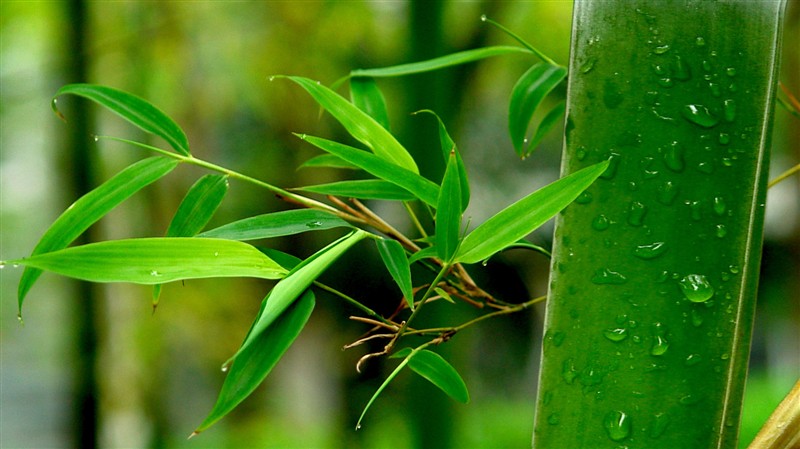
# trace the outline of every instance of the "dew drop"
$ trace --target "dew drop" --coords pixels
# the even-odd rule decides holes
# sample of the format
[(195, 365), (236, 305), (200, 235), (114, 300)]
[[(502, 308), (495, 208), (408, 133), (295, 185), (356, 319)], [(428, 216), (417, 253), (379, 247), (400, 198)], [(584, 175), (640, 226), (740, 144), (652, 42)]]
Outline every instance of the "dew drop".
[(271, 82), (275, 80), (276, 77), (274, 76), (269, 76), (268, 80)]
[(624, 340), (628, 337), (628, 332), (626, 328), (616, 328), (614, 329), (607, 329), (603, 332), (603, 336), (607, 339), (613, 342), (619, 342)]
[(155, 270), (152, 270), (150, 273), (151, 276), (160, 276), (159, 272)]
[(607, 268), (603, 268), (596, 271), (594, 275), (591, 280), (593, 283), (602, 285), (605, 284), (623, 284), (627, 282), (627, 278), (623, 275), (617, 272), (611, 270)]
[(581, 73), (586, 74), (590, 72), (594, 69), (595, 65), (597, 62), (597, 58), (589, 58), (581, 67), (580, 69)]
[(480, 19), (482, 22), (486, 22), (488, 19), (486, 15), (484, 14), (483, 13), (480, 17)]
[(686, 204), (690, 207), (691, 213), (691, 218), (696, 221), (700, 221), (702, 219), (701, 208), (702, 210), (702, 205), (700, 201), (686, 201)]
[(685, 147), (680, 142), (674, 141), (664, 150), (663, 158), (665, 165), (671, 170), (677, 172), (683, 172), (685, 165), (684, 157), (685, 153)]
[(655, 413), (650, 430), (650, 436), (653, 438), (660, 438), (664, 433), (670, 422), (669, 416), (665, 413)]
[(668, 181), (663, 184), (659, 186), (657, 199), (661, 203), (665, 205), (672, 205), (675, 199), (678, 194), (679, 189), (673, 181)]
[(6, 264), (6, 262), (4, 261), (0, 261), (0, 269), (1, 269), (5, 268)]
[(717, 224), (715, 228), (715, 235), (719, 238), (723, 238), (727, 235), (727, 230), (724, 224)]
[(634, 250), (634, 255), (640, 258), (647, 260), (653, 259), (658, 257), (664, 253), (666, 249), (665, 242), (654, 242), (654, 243), (642, 245), (637, 246)]
[(690, 274), (679, 280), (679, 285), (686, 298), (695, 303), (702, 303), (708, 301), (714, 294), (714, 290), (704, 275), (696, 274)]
[(654, 356), (660, 356), (667, 352), (669, 346), (669, 342), (661, 335), (657, 335), (653, 337), (653, 345), (650, 352)]
[(702, 173), (708, 174), (712, 174), (714, 170), (714, 167), (712, 163), (708, 162), (702, 162), (697, 165), (697, 170), (701, 172)]
[(603, 425), (610, 439), (614, 441), (621, 441), (625, 439), (630, 435), (631, 429), (631, 417), (622, 411), (615, 410), (606, 414), (603, 421)]
[(643, 204), (639, 202), (635, 201), (630, 204), (628, 218), (628, 223), (632, 226), (641, 226), (647, 211), (647, 207)]
[(712, 70), (712, 66), (710, 62), (711, 61), (705, 60), (703, 61), (702, 62), (702, 67), (704, 70), (708, 72)]
[(582, 204), (587, 204), (591, 202), (592, 200), (592, 195), (589, 191), (584, 191), (575, 199), (575, 203)]
[(670, 49), (670, 47), (667, 43), (663, 45), (658, 46), (654, 49), (654, 53), (659, 55), (667, 53)]
[(730, 141), (730, 135), (727, 133), (720, 133), (719, 136), (719, 143), (722, 145), (727, 145)]
[[(714, 116), (705, 106), (697, 104), (689, 104), (684, 106), (681, 110), (683, 117), (690, 122), (704, 128), (710, 128), (715, 126), (719, 123), (719, 119)], [(733, 100), (726, 100), (726, 103)], [(726, 113), (726, 120), (727, 118), (727, 111)]]
[(674, 77), (679, 80), (684, 81), (688, 81), (691, 77), (691, 71), (688, 65), (680, 56), (676, 56), (674, 64)]
[(740, 268), (736, 265), (730, 265), (729, 268), (730, 273), (734, 274), (738, 274), (740, 270)]
[(616, 174), (619, 164), (620, 158), (621, 156), (617, 153), (612, 152), (609, 158), (609, 164), (607, 168), (599, 177), (606, 179), (612, 179)]
[(674, 84), (673, 79), (669, 77), (665, 77), (663, 78), (659, 78), (657, 81), (658, 84), (663, 87), (667, 87), (668, 88), (673, 86)]
[(219, 252), (214, 252), (214, 256), (217, 257), (219, 256)]
[(563, 343), (565, 339), (566, 335), (563, 331), (558, 331), (554, 333), (553, 338), (553, 345), (556, 347), (560, 347)]
[(728, 67), (726, 70), (726, 74), (730, 77), (734, 77), (736, 74), (736, 69), (732, 67)]
[(594, 218), (591, 225), (594, 230), (601, 231), (608, 229), (610, 225), (609, 219), (605, 215), (601, 214)]
[(695, 396), (691, 394), (688, 394), (681, 397), (678, 402), (682, 405), (693, 405), (699, 402), (699, 397)]
[(722, 93), (721, 88), (719, 84), (715, 82), (710, 82), (708, 85), (711, 92), (713, 96), (718, 98), (720, 97)]
[(313, 222), (306, 223), (306, 227), (311, 228), (318, 228), (322, 226), (323, 225), (321, 222), (317, 221), (313, 221)]
[(577, 369), (575, 368), (573, 359), (569, 358), (563, 362), (562, 369), (562, 376), (567, 384), (572, 384), (578, 375)]
[(724, 117), (727, 122), (732, 122), (735, 120), (736, 112), (736, 107), (735, 100), (731, 99), (728, 99), (724, 101), (723, 111)]
[(585, 158), (587, 154), (585, 147), (582, 146), (577, 149), (576, 153), (576, 157), (578, 161), (583, 161)]
[(706, 42), (704, 38), (698, 36), (695, 40), (695, 45), (699, 47), (704, 47), (706, 44)]
[(362, 426), (361, 425), (360, 423), (356, 425), (355, 429), (356, 431), (360, 430)]
[(702, 361), (702, 356), (699, 354), (693, 353), (695, 354), (689, 354), (686, 358), (684, 362), (685, 366), (692, 366), (697, 364)]
[(95, 135), (93, 135), (93, 138), (94, 142), (99, 142), (100, 138), (99, 136)]

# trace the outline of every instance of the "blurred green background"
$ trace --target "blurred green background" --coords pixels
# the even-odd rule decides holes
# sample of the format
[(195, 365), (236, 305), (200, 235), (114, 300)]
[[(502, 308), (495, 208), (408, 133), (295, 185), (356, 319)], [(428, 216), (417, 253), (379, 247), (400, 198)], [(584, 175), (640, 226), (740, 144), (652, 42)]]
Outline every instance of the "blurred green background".
[[(65, 125), (50, 112), (50, 97), (61, 85), (72, 82), (100, 83), (131, 91), (157, 104), (185, 128), (195, 155), (287, 188), (338, 179), (340, 172), (294, 168), (316, 152), (290, 135), (294, 131), (341, 139), (343, 131), (296, 86), (268, 77), (274, 74), (303, 75), (329, 84), (352, 69), (393, 65), (484, 45), (515, 43), (478, 19), (483, 13), (512, 29), (559, 62), (567, 64), (572, 4), (567, 1), (499, 2), (390, 1), (372, 2), (246, 2), (200, 1), (31, 2), (6, 0), (0, 3), (0, 250), (3, 259), (28, 255), (50, 223), (81, 193), (146, 154), (109, 141), (93, 142), (92, 133), (149, 140), (114, 116), (68, 98), (60, 107), (71, 121)], [(409, 374), (401, 375), (370, 411), (360, 432), (353, 431), (359, 412), (393, 364), (374, 361), (359, 375), (354, 364), (368, 349), (339, 350), (368, 329), (346, 319), (355, 312), (331, 297), (320, 296), (312, 321), (263, 386), (226, 419), (192, 440), (185, 439), (211, 408), (223, 378), (220, 365), (237, 349), (270, 284), (244, 279), (197, 281), (165, 286), (158, 312), (150, 316), (150, 289), (130, 285), (86, 286), (46, 273), (32, 291), (25, 308), (25, 327), (16, 322), (16, 285), (22, 270), (0, 269), (0, 448), (180, 447), (529, 448), (532, 429), (542, 310), (486, 322), (459, 335), (441, 349), (466, 379), (473, 401), (463, 407)], [(421, 162), (423, 173), (434, 178), (440, 171), (435, 121), (409, 113), (427, 107), (440, 113), (467, 161), (474, 200), (468, 212), (475, 222), (557, 177), (561, 146), (559, 133), (552, 133), (535, 156), (521, 163), (514, 154), (506, 130), (507, 100), (514, 82), (533, 61), (528, 57), (508, 56), (434, 74), (379, 81), (389, 101), (393, 130)], [(800, 373), (800, 176), (770, 189), (761, 291), (743, 428), (743, 441), (748, 442)], [(203, 171), (182, 166), (165, 179), (135, 196), (90, 231), (90, 239), (105, 239), (162, 235), (184, 193)], [(488, 266), (479, 280), (507, 300), (519, 302), (545, 293), (548, 263), (542, 256), (512, 252)], [(336, 269), (326, 274), (325, 280), (379, 307), (393, 308), (396, 294), (371, 251), (361, 248)], [(261, 190), (235, 182), (211, 226), (288, 207)], [(800, 161), (800, 124), (781, 109), (777, 112), (772, 167), (775, 175)], [(795, 93), (800, 92), (799, 1), (789, 1), (782, 80)], [(269, 243), (304, 258), (336, 235), (322, 234)], [(474, 313), (464, 308), (431, 311), (447, 322)], [(531, 239), (549, 246), (551, 228), (545, 227)], [(376, 206), (390, 221), (400, 211)]]

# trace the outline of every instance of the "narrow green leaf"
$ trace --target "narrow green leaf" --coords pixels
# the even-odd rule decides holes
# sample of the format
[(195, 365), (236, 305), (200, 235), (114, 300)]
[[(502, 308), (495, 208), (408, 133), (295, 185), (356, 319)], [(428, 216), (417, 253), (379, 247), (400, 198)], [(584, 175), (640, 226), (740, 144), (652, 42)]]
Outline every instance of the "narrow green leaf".
[(439, 258), (445, 262), (449, 262), (456, 251), (460, 238), (462, 213), (459, 171), (455, 150), (450, 153), (438, 199), (435, 220), (435, 244)]
[(278, 237), (298, 234), (303, 232), (323, 230), (339, 227), (350, 227), (350, 224), (328, 212), (310, 209), (296, 209), (260, 215), (236, 221), (199, 234), (199, 237), (219, 238), (243, 241)]
[(493, 46), (463, 51), (424, 61), (393, 66), (384, 68), (364, 69), (353, 70), (350, 75), (352, 77), (359, 77), (363, 76), (376, 77), (392, 77), (409, 75), (433, 71), (462, 64), (478, 61), (486, 58), (515, 53), (532, 53), (524, 48), (513, 46)]
[(387, 130), (390, 130), (390, 124), (385, 99), (373, 77), (355, 77), (350, 79), (350, 87), (351, 99), (354, 105), (367, 114)]
[(289, 76), (288, 78), (302, 87), (351, 134), (354, 138), (365, 145), (376, 155), (386, 161), (411, 172), (418, 173), (417, 165), (406, 149), (395, 139), (393, 135), (371, 117), (335, 92), (315, 81), (306, 78)]
[(437, 247), (431, 246), (422, 249), (416, 252), (409, 257), (409, 264), (412, 264), (420, 260), (427, 259), (432, 259), (437, 257)]
[(228, 190), (227, 176), (219, 175), (205, 175), (193, 185), (179, 206), (166, 232), (166, 237), (192, 237), (204, 228), (218, 208)]
[(350, 169), (358, 169), (358, 167), (348, 162), (347, 162), (336, 156), (331, 154), (322, 154), (309, 159), (299, 166), (298, 169), (305, 168), (327, 168)]
[(188, 140), (182, 129), (170, 118), (158, 108), (142, 98), (126, 92), (106, 86), (87, 84), (69, 84), (61, 88), (53, 97), (53, 109), (60, 115), (56, 107), (57, 97), (67, 94), (77, 95), (91, 100), (105, 107), (139, 128), (149, 133), (159, 136), (169, 143), (178, 153), (186, 156), (190, 154)]
[(410, 348), (405, 348), (392, 355), (393, 358), (406, 357), (410, 357), (408, 365), (412, 370), (439, 388), (452, 398), (462, 403), (469, 403), (469, 394), (465, 383), (456, 370), (443, 358), (438, 354), (429, 350), (423, 349), (415, 352)]
[(428, 113), (432, 115), (436, 118), (439, 125), (439, 130), (440, 144), (445, 165), (447, 165), (450, 154), (454, 149), (456, 152), (456, 156), (459, 172), (459, 176), (461, 187), (461, 208), (462, 212), (466, 210), (470, 200), (470, 191), (466, 168), (454, 141), (449, 134), (444, 123), (438, 115), (433, 110), (422, 110), (417, 113)]
[(375, 242), (383, 262), (395, 282), (396, 282), (408, 304), (410, 309), (414, 310), (414, 300), (412, 279), (409, 262), (404, 249), (400, 243), (391, 239), (376, 239)]
[(422, 201), (435, 207), (438, 197), (438, 186), (429, 180), (411, 171), (401, 168), (370, 153), (339, 143), (318, 137), (303, 135), (297, 135), (302, 139), (323, 150), (339, 157), (344, 160), (353, 164), (373, 175), (406, 189)]
[(364, 417), (371, 406), (393, 379), (408, 365), (411, 356), (406, 356), (400, 363), (387, 377), (373, 395), (365, 406), (356, 424), (356, 430), (359, 430)]
[(363, 199), (390, 200), (411, 201), (417, 198), (405, 189), (387, 181), (381, 180), (367, 179), (369, 180), (344, 181), (303, 187), (299, 187), (292, 190), (298, 190), (306, 192), (345, 197)]
[(495, 253), (516, 242), (540, 226), (569, 204), (601, 175), (609, 165), (608, 160), (578, 171), (566, 177), (560, 179), (536, 191), (501, 211), (472, 231), (463, 241), (455, 258), (455, 262), (476, 263), (486, 259)]
[[(240, 353), (230, 366), (218, 398), (210, 413), (197, 428), (193, 434), (199, 433), (208, 428), (226, 415), (252, 393), (263, 381), (298, 336), (310, 317), (315, 305), (315, 299), (313, 294), (310, 290), (306, 290), (300, 299), (291, 304), (276, 322), (271, 326), (263, 331), (253, 340), (251, 345)], [(254, 322), (258, 322), (270, 298), (264, 300), (261, 311)]]
[(304, 261), (294, 269), (274, 287), (269, 296), (264, 312), (254, 325), (252, 331), (239, 350), (233, 357), (238, 358), (241, 353), (249, 347), (253, 340), (272, 324), (324, 271), (357, 242), (366, 237), (369, 233), (359, 230), (355, 230), (346, 236), (330, 244)]
[(219, 277), (252, 277), (266, 279), (279, 279), (288, 274), (286, 270), (250, 245), (232, 240), (196, 238), (182, 238), (164, 237), (117, 240), (88, 244), (37, 255), (12, 262), (25, 266), (54, 272), (66, 276), (93, 282), (128, 282), (142, 284), (159, 284), (178, 280)]
[[(565, 67), (553, 65), (545, 62), (534, 64), (525, 74), (523, 74), (513, 88), (509, 104), (509, 131), (515, 151), (523, 158), (531, 151), (526, 148), (526, 136), (530, 122), (536, 110), (545, 97), (566, 77), (567, 71)], [(530, 150), (534, 148), (529, 145)]]
[(565, 112), (565, 101), (561, 101), (555, 106), (544, 116), (536, 129), (535, 134), (527, 146), (528, 150), (525, 154), (529, 154), (537, 148), (544, 138), (553, 128), (556, 124), (563, 123)]
[[(44, 234), (31, 254), (36, 255), (65, 248), (91, 226), (119, 204), (141, 189), (164, 176), (175, 168), (179, 162), (162, 157), (153, 157), (133, 164), (79, 199), (63, 212)], [(41, 274), (41, 270), (26, 266), (18, 287), (18, 304), (20, 312), (26, 295)]]

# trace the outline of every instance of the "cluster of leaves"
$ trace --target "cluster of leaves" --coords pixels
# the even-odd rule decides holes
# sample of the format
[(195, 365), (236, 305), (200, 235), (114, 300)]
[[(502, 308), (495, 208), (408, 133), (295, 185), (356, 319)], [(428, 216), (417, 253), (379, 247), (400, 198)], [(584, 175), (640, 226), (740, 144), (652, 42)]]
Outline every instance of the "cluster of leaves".
[[(147, 148), (158, 155), (133, 164), (75, 202), (50, 226), (29, 257), (7, 262), (25, 266), (18, 293), (19, 308), (43, 269), (91, 282), (125, 282), (154, 285), (154, 307), (162, 284), (173, 281), (214, 277), (250, 277), (279, 280), (262, 301), (261, 308), (238, 351), (224, 365), (227, 374), (215, 406), (193, 435), (214, 424), (254, 391), (301, 332), (315, 307), (314, 287), (331, 292), (365, 314), (352, 319), (373, 326), (365, 337), (345, 347), (353, 347), (374, 338), (388, 341), (381, 352), (365, 355), (358, 363), (383, 355), (402, 359), (364, 408), (364, 413), (392, 379), (407, 366), (460, 402), (468, 402), (467, 386), (454, 368), (429, 348), (445, 341), (462, 329), (487, 318), (520, 311), (542, 298), (512, 305), (496, 299), (476, 285), (462, 265), (479, 263), (512, 246), (532, 246), (522, 239), (568, 205), (606, 170), (607, 162), (592, 166), (559, 180), (519, 200), (467, 233), (464, 215), (471, 196), (465, 164), (444, 123), (431, 111), (423, 111), (438, 119), (441, 154), (447, 168), (439, 183), (420, 175), (415, 161), (390, 131), (387, 107), (375, 79), (437, 70), (500, 55), (519, 53), (538, 56), (542, 59), (521, 76), (510, 95), (509, 130), (516, 152), (524, 158), (563, 116), (563, 103), (546, 113), (529, 144), (526, 138), (532, 117), (544, 99), (566, 76), (566, 70), (512, 34), (523, 46), (496, 46), (461, 52), (422, 62), (377, 69), (354, 71), (330, 88), (310, 79), (293, 76), (278, 77), (300, 86), (365, 149), (305, 134), (296, 136), (325, 152), (305, 162), (304, 167), (331, 167), (363, 170), (372, 178), (285, 189), (194, 157), (184, 131), (162, 111), (145, 100), (125, 92), (100, 85), (75, 84), (62, 87), (52, 101), (57, 114), (56, 99), (65, 94), (90, 99), (143, 130), (164, 139), (171, 151), (115, 137), (97, 137)], [(181, 163), (201, 166), (215, 173), (201, 177), (184, 197), (163, 237), (124, 239), (69, 247), (84, 231), (136, 192), (166, 175)], [(317, 278), (343, 254), (361, 241), (372, 241), (403, 296), (393, 316), (382, 316), (348, 295), (319, 282)], [(271, 191), (298, 208), (251, 217), (204, 231), (227, 192), (229, 179), (252, 183)], [(462, 301), (491, 311), (457, 327), (420, 329), (410, 326), (427, 303), (441, 299)], [(340, 227), (344, 234), (305, 260), (271, 249), (262, 249), (245, 242)], [(401, 233), (366, 206), (362, 200), (398, 201), (404, 204), (421, 237), (414, 240)], [(400, 340), (409, 335), (430, 336), (430, 340), (420, 346), (399, 348)], [(434, 280), (423, 283), (412, 279), (411, 266), (416, 264), (429, 271)], [(435, 226), (431, 235), (421, 225), (415, 209), (429, 214)], [(351, 101), (335, 92), (348, 81)], [(306, 195), (323, 195), (320, 201)]]

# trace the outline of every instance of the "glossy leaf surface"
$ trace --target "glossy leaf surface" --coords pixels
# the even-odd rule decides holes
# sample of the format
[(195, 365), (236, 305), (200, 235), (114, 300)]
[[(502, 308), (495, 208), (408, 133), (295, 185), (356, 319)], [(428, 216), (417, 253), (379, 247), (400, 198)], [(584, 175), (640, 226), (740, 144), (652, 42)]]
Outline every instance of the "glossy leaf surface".
[(106, 86), (87, 84), (71, 84), (61, 87), (53, 99), (53, 108), (57, 112), (56, 101), (59, 96), (69, 94), (75, 95), (89, 99), (112, 111), (130, 123), (147, 132), (163, 138), (177, 152), (188, 157), (190, 153), (188, 140), (183, 130), (168, 116), (158, 108), (142, 98), (126, 92)]
[(441, 119), (434, 111), (427, 110), (423, 110), (419, 113), (428, 113), (434, 116), (437, 120), (439, 127), (439, 132), (440, 144), (445, 165), (447, 166), (451, 152), (455, 150), (455, 155), (459, 173), (458, 174), (460, 182), (461, 202), (461, 207), (462, 213), (468, 207), (470, 199), (470, 189), (466, 169), (463, 161), (454, 141), (448, 132), (444, 123)]
[(566, 77), (567, 72), (566, 68), (550, 64), (545, 62), (541, 62), (534, 65), (519, 79), (513, 88), (509, 104), (509, 131), (515, 150), (520, 156), (524, 157), (535, 147), (531, 146), (526, 150), (526, 138), (530, 122), (537, 109), (546, 96)]
[(298, 234), (305, 232), (323, 230), (339, 227), (350, 227), (350, 224), (330, 213), (311, 209), (296, 209), (255, 216), (233, 222), (199, 234), (200, 237), (218, 238), (243, 241), (278, 237)]
[(392, 183), (382, 180), (356, 180), (354, 181), (341, 181), (332, 183), (301, 187), (294, 189), (306, 192), (337, 196), (350, 198), (365, 199), (410, 201), (417, 198), (406, 190)]
[[(465, 383), (454, 367), (438, 354), (427, 349), (423, 349), (414, 353), (408, 363), (409, 368), (439, 388), (449, 396), (459, 402), (464, 403), (469, 402), (469, 394)], [(412, 354), (412, 348), (404, 348), (393, 355), (392, 357), (406, 357)]]
[[(73, 242), (90, 227), (118, 205), (143, 188), (164, 176), (175, 168), (178, 162), (161, 157), (153, 157), (133, 164), (79, 199), (61, 214), (45, 233), (32, 252), (33, 256), (65, 248)], [(18, 300), (20, 310), (28, 292), (42, 272), (34, 267), (25, 267), (18, 289)]]
[(404, 249), (400, 243), (391, 239), (377, 239), (375, 242), (382, 260), (394, 281), (396, 282), (408, 304), (410, 309), (414, 310), (414, 300), (412, 279), (409, 262)]
[(385, 99), (373, 77), (355, 77), (350, 79), (350, 86), (351, 100), (354, 105), (371, 117), (385, 129), (390, 131), (390, 124)]
[(228, 189), (227, 177), (222, 175), (204, 175), (190, 189), (179, 206), (166, 232), (166, 237), (192, 237), (201, 231), (213, 216), (223, 199)]
[(459, 168), (455, 151), (451, 151), (440, 190), (437, 205), (435, 221), (435, 244), (439, 258), (448, 263), (456, 252), (460, 239), (462, 211), (461, 202), (461, 183), (459, 173)]

